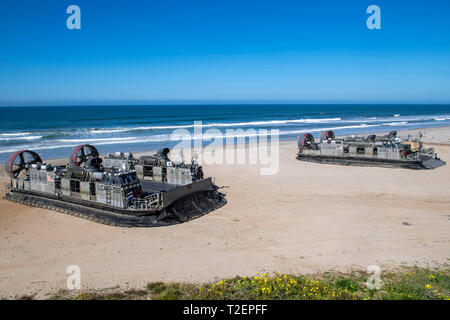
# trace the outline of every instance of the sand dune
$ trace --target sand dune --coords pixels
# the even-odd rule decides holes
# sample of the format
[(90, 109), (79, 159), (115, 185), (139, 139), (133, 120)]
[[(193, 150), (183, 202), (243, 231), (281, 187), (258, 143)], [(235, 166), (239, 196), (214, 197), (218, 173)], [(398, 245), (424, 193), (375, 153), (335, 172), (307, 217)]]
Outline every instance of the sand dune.
[[(296, 141), (281, 142), (279, 174), (261, 177), (258, 166), (242, 165), (205, 166), (205, 173), (216, 178), (216, 183), (226, 187), (228, 204), (220, 209), (188, 223), (164, 228), (119, 228), (102, 225), (48, 210), (32, 208), (5, 200), (3, 189), (0, 204), (0, 297), (37, 293), (39, 297), (65, 287), (67, 278), (66, 269), (68, 265), (80, 265), (83, 288), (100, 288), (117, 286), (141, 286), (150, 281), (183, 281), (204, 282), (220, 278), (266, 271), (271, 272), (314, 273), (334, 268), (342, 271), (353, 269), (364, 271), (368, 265), (376, 264), (387, 270), (404, 264), (411, 265), (439, 264), (447, 262), (450, 257), (450, 165), (432, 171), (417, 171), (402, 169), (350, 167), (307, 163), (296, 160)], [(450, 128), (425, 129), (424, 140), (432, 143), (443, 160), (450, 161)], [(2, 169), (1, 184), (7, 181)]]

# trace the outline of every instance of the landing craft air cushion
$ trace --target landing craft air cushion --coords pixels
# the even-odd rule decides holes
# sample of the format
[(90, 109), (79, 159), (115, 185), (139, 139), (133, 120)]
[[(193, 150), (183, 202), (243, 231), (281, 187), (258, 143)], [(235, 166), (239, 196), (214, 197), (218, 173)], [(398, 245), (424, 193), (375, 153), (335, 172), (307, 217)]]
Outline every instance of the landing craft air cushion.
[(151, 156), (143, 156), (137, 159), (130, 153), (115, 153), (101, 157), (94, 146), (86, 144), (74, 147), (69, 158), (69, 165), (55, 166), (43, 162), (38, 154), (29, 150), (21, 150), (11, 155), (6, 162), (5, 169), (10, 178), (7, 199), (34, 206), (51, 209), (101, 223), (118, 226), (164, 226), (188, 221), (203, 215), (224, 205), (226, 200), (223, 194), (218, 191), (219, 187), (214, 184), (212, 178), (204, 178), (202, 168), (194, 159), (189, 163), (182, 162), (175, 164), (167, 157), (170, 150), (166, 148)]
[(386, 135), (382, 136), (370, 135), (366, 137), (360, 136), (353, 136), (337, 139), (332, 131), (327, 131), (320, 135), (319, 142), (315, 142), (314, 138), (309, 132), (298, 138), (298, 149), (297, 160), (322, 163), (346, 165), (396, 167), (415, 169), (435, 169), (447, 163), (438, 158), (434, 148), (424, 148), (420, 137), (403, 139), (398, 136), (395, 130)]

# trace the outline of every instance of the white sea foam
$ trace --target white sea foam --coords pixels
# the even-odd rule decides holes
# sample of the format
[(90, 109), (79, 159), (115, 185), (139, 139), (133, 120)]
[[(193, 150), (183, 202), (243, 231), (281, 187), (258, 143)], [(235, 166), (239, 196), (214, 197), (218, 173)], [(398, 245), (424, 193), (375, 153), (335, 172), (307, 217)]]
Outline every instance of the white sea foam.
[[(201, 125), (203, 128), (218, 127), (230, 127), (253, 126), (275, 125), (279, 124), (300, 123), (318, 123), (337, 122), (342, 121), (342, 118), (324, 118), (322, 119), (302, 119), (280, 120), (256, 121), (245, 122), (223, 123), (204, 123)], [(88, 132), (93, 134), (112, 133), (119, 132), (136, 131), (155, 130), (178, 129), (185, 129), (194, 128), (198, 125), (194, 124), (190, 124), (186, 125), (180, 125), (158, 126), (145, 126), (126, 128), (102, 129), (93, 129)]]
[(404, 125), (408, 123), (407, 121), (403, 121), (399, 122), (394, 122), (386, 123), (382, 123), (382, 125), (387, 126), (391, 126)]
[[(332, 123), (342, 122), (355, 123), (360, 123), (362, 119), (343, 119), (339, 117), (335, 118), (311, 119), (272, 120), (244, 122), (222, 123), (203, 123), (202, 128), (223, 127), (244, 127), (246, 126), (251, 127), (291, 124), (299, 124), (304, 123), (309, 124)], [(117, 133), (124, 132), (155, 130), (161, 130), (190, 129), (198, 126), (194, 124), (189, 124), (185, 125), (154, 126), (144, 126), (125, 128), (121, 127), (117, 128), (93, 129), (87, 131), (91, 134)], [(395, 118), (389, 117), (378, 119), (375, 117), (368, 117), (363, 120), (368, 123), (385, 122)], [(397, 121), (401, 120), (408, 121), (420, 121), (433, 119), (428, 117), (403, 117), (400, 119), (394, 119)]]
[[(352, 118), (354, 119), (344, 119), (343, 122), (354, 123), (359, 123), (362, 121), (369, 123), (376, 123), (383, 122), (381, 123), (398, 122), (416, 122), (434, 120), (439, 119), (450, 120), (450, 119), (449, 115), (437, 115), (439, 116), (433, 115), (435, 116), (410, 116), (388, 117), (382, 117), (374, 119), (366, 118), (364, 120), (358, 119)], [(437, 121), (441, 121), (443, 120), (439, 120)]]
[(0, 141), (19, 140), (37, 140), (42, 138), (42, 136), (9, 136), (11, 137), (4, 138), (0, 138)]
[[(0, 149), (0, 153), (7, 153), (16, 151), (20, 149), (47, 150), (65, 148), (71, 148), (78, 143), (93, 143), (97, 146), (101, 145), (122, 144), (136, 144), (154, 142), (175, 141), (187, 138), (182, 136), (173, 136), (170, 134), (162, 134), (158, 135), (137, 137), (109, 138), (87, 139), (67, 139), (49, 140), (44, 143), (24, 145)], [(329, 130), (334, 130), (360, 128), (376, 127), (380, 125), (372, 125), (362, 124), (360, 125), (334, 127), (326, 127), (311, 129), (292, 130), (280, 131), (278, 135), (292, 135), (307, 132), (315, 132)], [(237, 132), (227, 136), (225, 131), (223, 134), (211, 134), (206, 131), (203, 134), (203, 140), (206, 140), (229, 137), (229, 138), (250, 137), (265, 135), (266, 133), (260, 131), (248, 132)], [(190, 136), (192, 140), (198, 140), (199, 138)], [(59, 142), (59, 144), (54, 144), (55, 142)]]
[(139, 138), (137, 137), (121, 137), (117, 138), (87, 138), (67, 139), (57, 139), (52, 141), (67, 143), (89, 143), (106, 142), (110, 141), (112, 142), (116, 142), (132, 140)]
[(11, 135), (11, 137), (18, 136), (24, 136), (30, 134), (30, 132), (16, 132), (12, 133), (1, 133), (0, 136), (10, 137)]
[(346, 126), (334, 127), (328, 127), (309, 129), (294, 130), (288, 131), (283, 131), (283, 135), (290, 134), (294, 134), (312, 132), (319, 132), (329, 130), (333, 130), (352, 129), (367, 128), (372, 127), (376, 127), (381, 126), (375, 124), (371, 125), (365, 124), (361, 124), (359, 125)]
[(112, 133), (125, 132), (130, 130), (131, 129), (123, 128), (119, 128), (115, 129), (95, 129), (89, 130), (89, 133), (94, 134)]

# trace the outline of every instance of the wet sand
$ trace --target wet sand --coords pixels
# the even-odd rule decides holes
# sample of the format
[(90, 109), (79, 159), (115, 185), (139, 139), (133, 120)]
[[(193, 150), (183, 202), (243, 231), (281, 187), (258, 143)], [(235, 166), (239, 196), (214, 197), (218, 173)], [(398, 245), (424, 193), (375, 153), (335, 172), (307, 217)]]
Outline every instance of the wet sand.
[[(204, 165), (206, 175), (215, 177), (217, 185), (228, 186), (222, 190), (227, 194), (228, 204), (222, 208), (200, 218), (184, 224), (161, 228), (122, 228), (107, 226), (44, 209), (33, 208), (5, 200), (3, 188), (0, 193), (0, 297), (11, 297), (36, 293), (39, 298), (66, 287), (68, 265), (80, 265), (82, 288), (139, 287), (150, 281), (175, 281), (206, 282), (221, 278), (267, 272), (312, 273), (334, 269), (342, 271), (355, 270), (365, 271), (367, 266), (377, 264), (384, 270), (404, 265), (422, 265), (447, 263), (450, 257), (450, 165), (433, 170), (416, 171), (403, 169), (350, 167), (302, 162), (295, 159), (297, 148), (296, 141), (280, 142), (280, 168), (278, 174), (270, 176), (260, 176), (260, 167), (253, 165)], [(450, 128), (421, 129), (428, 144), (434, 146), (442, 160), (450, 161)], [(2, 185), (7, 181), (4, 171), (0, 169), (0, 181)]]

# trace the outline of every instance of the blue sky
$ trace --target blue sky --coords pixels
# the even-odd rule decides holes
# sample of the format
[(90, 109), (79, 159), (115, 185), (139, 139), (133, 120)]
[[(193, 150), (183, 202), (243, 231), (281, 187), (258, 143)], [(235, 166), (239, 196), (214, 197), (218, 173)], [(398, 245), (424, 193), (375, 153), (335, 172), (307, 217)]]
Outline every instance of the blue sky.
[[(450, 1), (381, 0), (302, 1), (272, 0), (151, 0), (145, 1), (25, 0), (1, 0), (0, 5), (0, 105), (104, 104), (115, 103), (190, 102), (234, 102), (283, 101), (287, 102), (450, 103)], [(76, 3), (81, 9), (81, 30), (68, 30), (66, 26), (66, 7)], [(381, 30), (369, 30), (366, 26), (366, 7), (376, 3), (381, 9)]]

